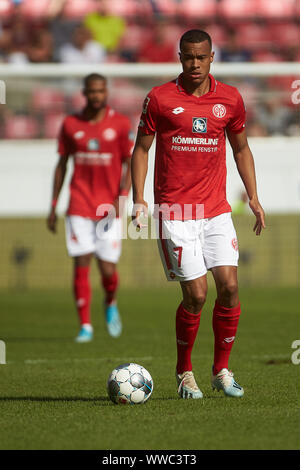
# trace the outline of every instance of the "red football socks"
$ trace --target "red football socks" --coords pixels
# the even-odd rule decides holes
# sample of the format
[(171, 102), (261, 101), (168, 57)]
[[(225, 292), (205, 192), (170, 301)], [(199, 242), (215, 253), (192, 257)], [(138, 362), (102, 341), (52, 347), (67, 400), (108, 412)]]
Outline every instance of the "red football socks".
[(91, 323), (90, 314), (91, 291), (90, 287), (89, 276), (89, 266), (76, 266), (74, 274), (74, 285), (73, 283), (74, 290), (74, 294), (78, 313), (81, 325)]
[(230, 354), (235, 338), (241, 311), (240, 306), (240, 302), (237, 307), (229, 308), (222, 306), (216, 301), (213, 313), (213, 329), (215, 338), (214, 351), (214, 375), (216, 375), (221, 369), (226, 368), (228, 369), (228, 363)]
[(197, 314), (190, 313), (185, 309), (181, 303), (178, 308), (176, 314), (176, 328), (177, 350), (177, 364), (176, 369), (178, 374), (188, 371), (192, 370), (191, 356), (192, 350), (197, 334), (200, 322), (201, 311)]
[(116, 269), (114, 273), (112, 276), (108, 277), (102, 277), (102, 284), (105, 291), (106, 296), (105, 300), (106, 304), (108, 304), (112, 303), (115, 299), (115, 294), (118, 287), (119, 281), (118, 271), (117, 273)]

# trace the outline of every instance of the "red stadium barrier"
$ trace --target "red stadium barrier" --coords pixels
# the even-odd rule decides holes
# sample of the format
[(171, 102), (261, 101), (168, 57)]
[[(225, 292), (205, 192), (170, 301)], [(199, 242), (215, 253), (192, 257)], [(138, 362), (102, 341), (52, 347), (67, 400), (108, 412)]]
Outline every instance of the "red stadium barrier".
[(31, 117), (24, 115), (17, 115), (7, 118), (6, 118), (4, 126), (4, 138), (13, 139), (21, 139), (34, 138), (38, 137), (39, 133), (39, 128), (37, 120)]

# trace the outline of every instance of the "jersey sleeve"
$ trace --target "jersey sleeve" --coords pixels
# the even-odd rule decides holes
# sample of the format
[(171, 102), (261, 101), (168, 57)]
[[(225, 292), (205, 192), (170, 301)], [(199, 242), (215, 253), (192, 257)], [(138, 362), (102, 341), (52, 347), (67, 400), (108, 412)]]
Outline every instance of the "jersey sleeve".
[(134, 144), (134, 134), (131, 128), (131, 124), (129, 120), (127, 118), (123, 127), (123, 131), (121, 137), (121, 146), (122, 160), (124, 160), (128, 158), (131, 158), (133, 150)]
[(238, 91), (236, 105), (232, 116), (227, 125), (227, 130), (228, 130), (237, 134), (242, 132), (245, 128), (246, 115), (245, 106), (242, 97)]
[(153, 90), (146, 96), (144, 101), (143, 106), (140, 122), (138, 128), (143, 134), (150, 135), (155, 135), (157, 128), (158, 106), (157, 99), (155, 95)]
[(60, 156), (68, 156), (73, 153), (72, 152), (72, 143), (70, 138), (67, 132), (67, 128), (66, 119), (65, 119), (61, 127), (58, 138), (58, 152)]

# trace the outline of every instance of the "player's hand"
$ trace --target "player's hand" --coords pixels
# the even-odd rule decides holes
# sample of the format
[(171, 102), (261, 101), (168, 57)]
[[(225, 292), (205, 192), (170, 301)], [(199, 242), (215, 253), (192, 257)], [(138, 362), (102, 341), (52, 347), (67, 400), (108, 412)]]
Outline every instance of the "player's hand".
[(263, 228), (264, 230), (266, 226), (265, 223), (265, 215), (264, 211), (257, 198), (256, 197), (249, 200), (249, 205), (252, 211), (256, 217), (256, 221), (253, 230), (256, 234), (256, 235), (260, 235)]
[(142, 200), (139, 201), (136, 201), (133, 206), (133, 209), (132, 220), (138, 231), (139, 231), (143, 228), (147, 227), (147, 225), (143, 224), (142, 224), (140, 219), (143, 213), (144, 217), (148, 217), (148, 205), (146, 201)]
[(50, 231), (54, 233), (56, 233), (56, 226), (57, 218), (56, 214), (54, 210), (51, 210), (51, 211), (47, 219), (47, 226)]

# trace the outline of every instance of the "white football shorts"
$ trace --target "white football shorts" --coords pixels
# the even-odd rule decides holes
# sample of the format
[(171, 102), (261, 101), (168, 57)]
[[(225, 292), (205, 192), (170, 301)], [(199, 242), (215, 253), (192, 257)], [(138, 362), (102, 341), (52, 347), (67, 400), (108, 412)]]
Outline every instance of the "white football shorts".
[(66, 231), (66, 241), (68, 253), (71, 257), (81, 256), (89, 253), (93, 253), (100, 259), (108, 262), (117, 263), (121, 255), (122, 235), (122, 218), (117, 218), (109, 219), (107, 218), (97, 221), (79, 216), (72, 215), (66, 217), (65, 225)]
[(206, 219), (179, 221), (180, 220), (165, 220), (161, 218), (157, 220), (158, 240), (159, 251), (166, 275), (168, 280), (186, 281), (195, 279), (204, 275), (213, 267), (222, 266), (238, 266), (238, 256), (239, 258), (237, 237), (230, 213), (224, 213), (215, 217)]

